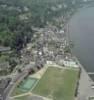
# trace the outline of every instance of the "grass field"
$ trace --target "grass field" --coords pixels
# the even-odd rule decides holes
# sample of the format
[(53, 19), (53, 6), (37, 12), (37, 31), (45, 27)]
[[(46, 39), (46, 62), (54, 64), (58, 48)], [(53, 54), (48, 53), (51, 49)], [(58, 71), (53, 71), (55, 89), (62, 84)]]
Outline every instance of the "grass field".
[(51, 98), (54, 100), (74, 100), (74, 97), (76, 85), (78, 77), (78, 70), (68, 69), (63, 69), (55, 68), (49, 67), (51, 68), (48, 68), (46, 72), (35, 88), (34, 88), (32, 92), (39, 95), (46, 97)]
[(14, 96), (22, 94), (27, 92), (31, 90), (36, 82), (37, 82), (37, 79), (33, 78), (28, 78), (24, 80), (15, 88), (15, 89), (12, 94), (12, 96)]

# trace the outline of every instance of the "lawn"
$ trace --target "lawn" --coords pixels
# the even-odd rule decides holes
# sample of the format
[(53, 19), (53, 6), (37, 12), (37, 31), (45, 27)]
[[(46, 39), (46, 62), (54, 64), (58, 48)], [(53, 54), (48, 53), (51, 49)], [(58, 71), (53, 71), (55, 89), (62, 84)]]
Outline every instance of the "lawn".
[(23, 91), (17, 86), (12, 93), (11, 96), (14, 96), (19, 95), (25, 93), (24, 91)]
[(48, 68), (44, 75), (41, 79), (37, 85), (33, 90), (32, 92), (39, 95), (49, 98), (52, 98), (54, 100), (74, 100), (75, 90), (78, 77), (78, 70), (70, 69), (65, 69), (55, 68), (49, 67), (51, 68)]

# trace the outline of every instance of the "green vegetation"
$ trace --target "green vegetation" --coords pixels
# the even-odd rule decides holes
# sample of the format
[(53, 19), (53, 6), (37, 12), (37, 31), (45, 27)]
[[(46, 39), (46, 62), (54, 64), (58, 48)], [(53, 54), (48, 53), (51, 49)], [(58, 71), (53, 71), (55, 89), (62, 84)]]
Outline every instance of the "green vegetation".
[[(26, 44), (27, 43), (30, 41), (33, 34), (31, 27), (31, 24), (29, 24), (28, 20), (27, 23), (25, 19), (23, 20), (20, 19), (20, 15), (22, 15), (28, 13), (28, 12), (24, 10), (24, 6), (22, 2), (19, 0), (20, 1), (12, 0), (0, 0), (0, 14), (1, 12), (0, 17), (0, 45), (6, 46), (10, 46), (13, 49), (17, 50), (17, 51), (24, 47)], [(30, 16), (28, 15), (27, 15), (28, 17)]]
[(54, 100), (74, 100), (75, 91), (78, 78), (78, 71), (73, 69), (66, 69), (52, 68), (48, 68), (46, 72), (42, 78), (39, 82), (37, 86), (34, 88), (32, 92), (36, 94), (50, 98), (52, 98)]
[(7, 75), (11, 73), (16, 66), (19, 61), (18, 57), (14, 54), (10, 53), (1, 53), (0, 56), (0, 76)]
[(1, 55), (0, 58), (0, 63), (7, 61), (8, 61), (9, 57), (9, 55)]
[(94, 97), (90, 97), (89, 100), (94, 100)]
[(13, 92), (12, 92), (11, 96), (22, 95), (20, 94), (27, 93), (23, 91), (18, 87), (17, 86)]

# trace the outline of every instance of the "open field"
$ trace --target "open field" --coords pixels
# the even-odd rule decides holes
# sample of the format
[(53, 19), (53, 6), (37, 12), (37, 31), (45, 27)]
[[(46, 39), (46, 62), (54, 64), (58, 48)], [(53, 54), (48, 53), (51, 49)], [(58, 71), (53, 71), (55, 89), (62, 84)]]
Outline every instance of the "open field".
[(29, 92), (33, 87), (34, 85), (37, 81), (37, 79), (28, 77), (29, 78), (24, 79), (15, 89), (12, 94), (12, 96), (21, 95), (21, 94)]
[(78, 78), (77, 79), (78, 75), (78, 70), (70, 69), (65, 69), (57, 68), (49, 67), (42, 78), (40, 80), (36, 87), (34, 88), (32, 92), (35, 94), (49, 98), (52, 98), (54, 100), (74, 100), (75, 91), (76, 87), (77, 80)]

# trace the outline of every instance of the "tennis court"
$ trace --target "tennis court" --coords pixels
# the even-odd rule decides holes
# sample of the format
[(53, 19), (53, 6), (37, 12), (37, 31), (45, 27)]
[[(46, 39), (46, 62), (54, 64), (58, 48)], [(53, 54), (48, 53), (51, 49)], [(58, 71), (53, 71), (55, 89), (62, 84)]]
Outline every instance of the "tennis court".
[(13, 93), (12, 91), (12, 96), (21, 95), (21, 94), (29, 92), (31, 89), (32, 91), (32, 89), (38, 80), (39, 79), (29, 77), (25, 79), (14, 89)]
[(34, 85), (37, 81), (37, 79), (33, 78), (29, 78), (31, 77), (28, 78), (21, 83), (19, 88), (23, 90), (25, 92), (31, 90)]

